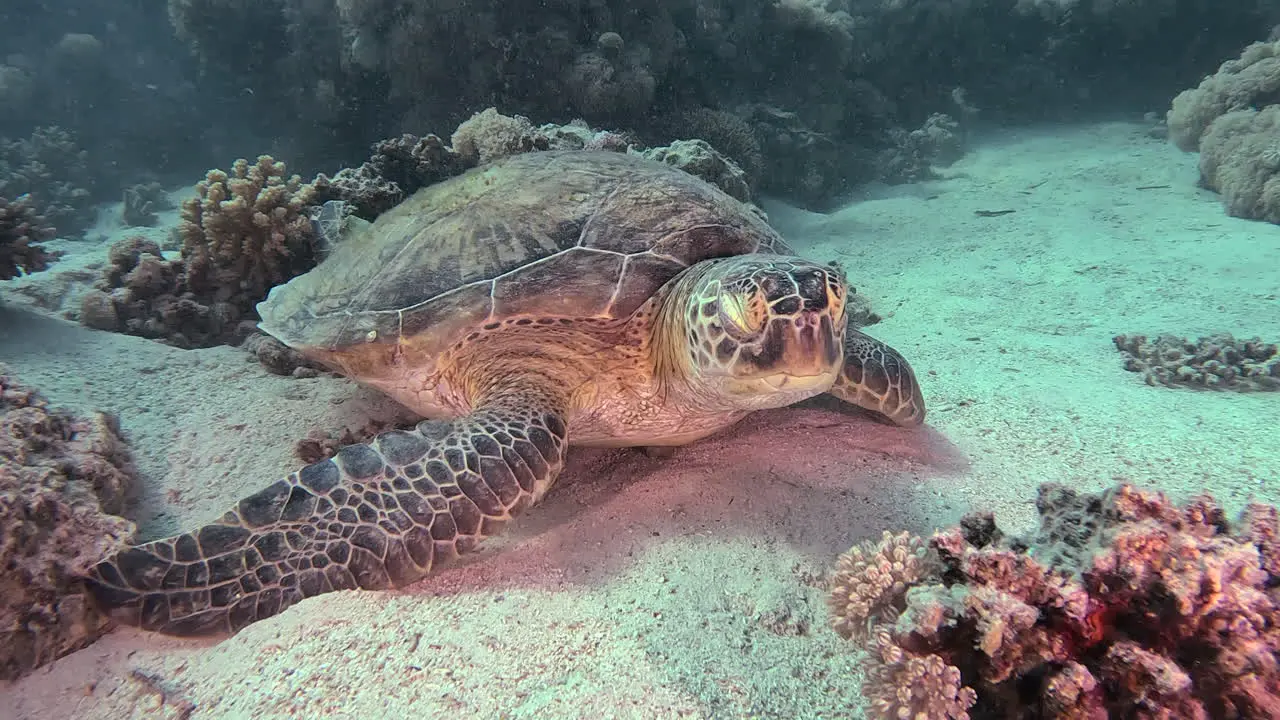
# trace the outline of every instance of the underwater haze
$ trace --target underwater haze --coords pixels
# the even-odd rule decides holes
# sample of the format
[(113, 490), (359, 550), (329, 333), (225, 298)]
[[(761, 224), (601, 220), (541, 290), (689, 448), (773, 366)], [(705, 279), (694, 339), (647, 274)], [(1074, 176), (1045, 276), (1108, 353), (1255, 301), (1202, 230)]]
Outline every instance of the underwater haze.
[(0, 720), (167, 718), (926, 719), (1280, 718), (1280, 144), (1280, 4), (1268, 0), (492, 0), (2, 0), (0, 29)]

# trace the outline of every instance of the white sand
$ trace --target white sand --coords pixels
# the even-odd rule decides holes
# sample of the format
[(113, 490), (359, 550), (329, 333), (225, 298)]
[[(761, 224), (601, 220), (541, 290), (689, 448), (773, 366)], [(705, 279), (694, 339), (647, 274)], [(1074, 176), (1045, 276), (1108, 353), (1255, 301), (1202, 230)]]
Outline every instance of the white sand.
[[(1164, 489), (1180, 499), (1207, 488), (1235, 510), (1245, 500), (1278, 501), (1280, 393), (1235, 394), (1149, 387), (1123, 367), (1110, 338), (1119, 333), (1200, 335), (1223, 331), (1280, 340), (1280, 227), (1227, 218), (1213, 195), (1195, 188), (1196, 161), (1130, 124), (1001, 133), (947, 171), (948, 180), (892, 189), (827, 217), (771, 206), (773, 221), (811, 258), (840, 260), (887, 320), (869, 331), (900, 349), (921, 373), (931, 413), (927, 431), (903, 432), (821, 404), (757, 415), (731, 432), (657, 460), (632, 451), (578, 453), (557, 491), (513, 532), (459, 567), (398, 593), (342, 593), (314, 598), (219, 643), (181, 641), (124, 629), (0, 691), (0, 718), (317, 718), (321, 717), (632, 718), (857, 717), (858, 657), (827, 629), (821, 578), (841, 550), (886, 528), (929, 531), (972, 509), (992, 509), (1015, 531), (1033, 521), (1035, 487), (1045, 480), (1096, 490), (1121, 479)], [(22, 309), (23, 296), (14, 292), (0, 312), (0, 362), (61, 405), (116, 411), (134, 445), (146, 485), (139, 517), (150, 536), (211, 519), (230, 503), (293, 469), (292, 445), (311, 428), (333, 430), (396, 414), (389, 403), (340, 379), (295, 380), (271, 376), (232, 348), (184, 352), (136, 338), (94, 332)], [(41, 287), (45, 304), (56, 307), (81, 275), (55, 270), (13, 284)], [(101, 256), (103, 248), (83, 244), (62, 270)], [(1000, 217), (976, 217), (975, 210), (1016, 210)]]

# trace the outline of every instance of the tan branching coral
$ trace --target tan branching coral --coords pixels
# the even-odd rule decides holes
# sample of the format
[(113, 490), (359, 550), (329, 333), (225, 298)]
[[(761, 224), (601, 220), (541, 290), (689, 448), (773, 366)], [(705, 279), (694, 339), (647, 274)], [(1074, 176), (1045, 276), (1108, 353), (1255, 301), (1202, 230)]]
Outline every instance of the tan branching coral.
[(128, 238), (111, 249), (110, 264), (96, 290), (83, 297), (80, 321), (92, 327), (161, 339), (180, 347), (201, 347), (219, 344), (240, 344), (253, 330), (256, 304), (265, 298), (270, 289), (314, 267), (317, 260), (317, 242), (309, 207), (317, 195), (313, 184), (304, 184), (297, 175), (287, 176), (285, 164), (263, 154), (252, 164), (242, 159), (235, 162), (230, 173), (213, 169), (197, 187), (198, 195), (182, 203), (182, 222), (178, 231), (183, 244), (181, 259), (166, 259), (160, 248), (146, 238)]
[(873, 623), (896, 620), (907, 588), (918, 581), (925, 572), (927, 544), (920, 538), (904, 531), (894, 536), (886, 530), (878, 543), (865, 542), (840, 556), (828, 600), (833, 617), (834, 629), (845, 638), (865, 639)]
[(232, 300), (235, 305), (249, 305), (262, 299), (271, 288), (314, 266), (314, 232), (305, 209), (313, 202), (315, 189), (296, 175), (287, 176), (285, 164), (263, 154), (252, 165), (245, 159), (236, 160), (230, 173), (214, 169), (197, 185), (198, 197), (183, 202), (180, 232), (183, 242), (182, 255), (186, 262), (188, 283), (193, 291), (220, 301)]
[[(1095, 496), (1045, 484), (1037, 503), (1042, 522), (1034, 537), (1005, 539), (988, 512), (967, 516), (960, 526), (937, 533), (929, 542), (929, 558), (913, 580), (886, 582), (883, 573), (868, 573), (896, 537), (900, 547), (919, 547), (902, 536), (887, 536), (880, 546), (862, 547), (842, 561), (831, 600), (836, 631), (863, 642), (872, 660), (864, 689), (873, 718), (944, 720), (972, 716), (1099, 720), (1109, 717), (1225, 718), (1258, 719), (1280, 717), (1280, 576), (1275, 575), (1280, 516), (1272, 506), (1253, 505), (1234, 524), (1208, 495), (1177, 506), (1161, 494), (1122, 485)], [(875, 611), (891, 597), (893, 612)]]
[(37, 393), (14, 382), (0, 366), (0, 678), (10, 679), (88, 644), (106, 630), (108, 622), (90, 603), (79, 578), (106, 553), (124, 546), (134, 532), (133, 524), (118, 515), (133, 482), (133, 467), (114, 418), (100, 413), (86, 419), (56, 411)]

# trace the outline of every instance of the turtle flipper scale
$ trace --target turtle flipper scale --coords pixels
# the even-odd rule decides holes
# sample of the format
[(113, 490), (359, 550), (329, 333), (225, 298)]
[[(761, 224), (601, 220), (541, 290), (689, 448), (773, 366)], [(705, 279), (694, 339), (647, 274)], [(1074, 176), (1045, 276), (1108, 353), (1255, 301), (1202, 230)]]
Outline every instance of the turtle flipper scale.
[(557, 409), (515, 402), (488, 406), (454, 421), (425, 421), (412, 430), (383, 433), (369, 443), (345, 447), (331, 459), (309, 465), (244, 500), (214, 522), (195, 531), (123, 550), (91, 568), (86, 581), (96, 602), (117, 621), (173, 635), (192, 636), (232, 633), (251, 623), (276, 614), (304, 598), (342, 589), (380, 589), (403, 586), (427, 576), (434, 568), (500, 531), (512, 517), (542, 498), (562, 468), (566, 446), (566, 424)]
[(850, 327), (844, 332), (845, 360), (840, 374), (829, 392), (841, 400), (878, 413), (897, 425), (908, 427), (918, 426), (924, 422), (926, 411), (921, 389), (908, 362), (893, 348)]

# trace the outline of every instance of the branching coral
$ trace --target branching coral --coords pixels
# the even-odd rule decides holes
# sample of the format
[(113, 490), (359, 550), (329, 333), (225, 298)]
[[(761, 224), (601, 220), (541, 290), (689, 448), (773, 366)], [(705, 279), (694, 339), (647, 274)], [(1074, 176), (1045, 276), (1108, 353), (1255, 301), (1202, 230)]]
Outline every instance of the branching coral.
[(0, 678), (10, 679), (88, 644), (106, 630), (107, 620), (91, 606), (79, 578), (102, 556), (125, 545), (133, 533), (133, 524), (117, 516), (133, 483), (133, 467), (114, 418), (100, 413), (85, 420), (54, 410), (37, 393), (18, 384), (0, 368), (0, 627)]
[(314, 200), (314, 186), (303, 183), (299, 175), (287, 176), (285, 164), (263, 154), (252, 164), (243, 159), (236, 160), (230, 173), (213, 169), (197, 187), (198, 197), (183, 201), (180, 231), (183, 242), (182, 254), (187, 266), (187, 280), (192, 290), (200, 295), (242, 307), (250, 306), (264, 298), (269, 290), (315, 265), (314, 234), (306, 209)]
[(58, 127), (42, 127), (34, 131), (29, 137), (17, 140), (0, 139), (0, 196), (12, 198), (28, 194), (36, 211), (64, 237), (78, 237), (92, 223), (94, 211), (88, 186), (90, 182), (85, 151), (81, 150), (72, 134)]
[(0, 196), (0, 280), (8, 280), (21, 274), (34, 272), (46, 269), (51, 255), (39, 245), (54, 236), (54, 229), (46, 224), (45, 219), (36, 213), (30, 202), (30, 197), (25, 195), (11, 201)]
[[(873, 552), (864, 546), (842, 561), (832, 599), (835, 627), (843, 636), (863, 639), (872, 659), (865, 690), (874, 717), (927, 720), (978, 717), (1002, 717), (1098, 720), (1109, 717), (1262, 719), (1280, 717), (1280, 583), (1276, 538), (1280, 530), (1276, 508), (1252, 504), (1235, 524), (1209, 496), (1200, 496), (1179, 507), (1160, 494), (1122, 485), (1095, 496), (1048, 483), (1041, 488), (1037, 504), (1042, 523), (1033, 538), (1005, 538), (988, 512), (967, 516), (960, 526), (933, 535), (922, 572), (901, 591), (870, 570), (884, 564), (867, 561), (888, 551), (888, 539)], [(850, 588), (861, 585), (871, 589), (858, 595), (884, 605), (885, 594), (871, 591), (889, 586), (901, 612), (868, 613), (869, 602), (849, 603)], [(899, 536), (892, 541), (902, 547), (918, 546), (920, 540)]]
[(181, 347), (238, 344), (254, 331), (255, 307), (273, 287), (315, 266), (318, 247), (308, 208), (316, 196), (314, 185), (303, 184), (297, 175), (287, 176), (284, 164), (263, 155), (254, 164), (237, 159), (230, 173), (214, 170), (197, 186), (198, 196), (183, 202), (180, 233), (183, 243), (181, 260), (166, 260), (158, 246), (142, 238), (129, 238), (111, 249), (111, 263), (96, 291), (84, 295), (80, 321), (91, 327), (162, 339)]
[(926, 542), (905, 532), (894, 535), (886, 531), (878, 543), (866, 542), (851, 549), (840, 557), (833, 579), (829, 602), (835, 629), (842, 637), (864, 639), (874, 624), (894, 621), (902, 609), (907, 587), (917, 582), (926, 571)]
[(1151, 385), (1203, 387), (1241, 391), (1258, 390), (1280, 390), (1280, 349), (1275, 343), (1267, 343), (1258, 338), (1238, 340), (1228, 333), (1197, 338), (1194, 342), (1182, 337), (1163, 335), (1150, 339), (1142, 335), (1119, 335), (1112, 340), (1124, 356), (1124, 369), (1142, 373), (1146, 382)]

